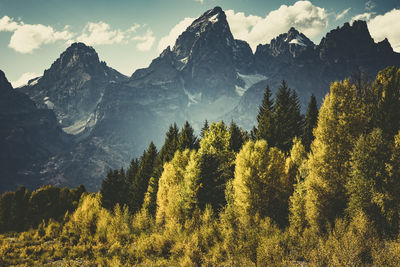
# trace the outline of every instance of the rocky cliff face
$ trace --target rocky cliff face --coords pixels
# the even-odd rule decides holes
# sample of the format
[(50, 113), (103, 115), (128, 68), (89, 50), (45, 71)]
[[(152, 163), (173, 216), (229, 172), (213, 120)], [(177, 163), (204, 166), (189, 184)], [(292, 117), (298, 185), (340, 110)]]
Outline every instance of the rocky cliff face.
[(20, 91), (28, 95), (39, 107), (44, 108), (52, 109), (56, 115), (59, 123), (67, 133), (77, 135), (87, 130), (88, 123), (95, 119), (93, 113), (98, 103), (100, 102), (109, 83), (121, 82), (128, 79), (118, 72), (107, 66), (105, 62), (100, 62), (96, 51), (82, 43), (74, 43), (64, 52), (60, 56), (52, 65), (49, 69), (45, 71), (43, 76), (29, 81), (28, 85), (18, 89)]
[(7, 80), (4, 73), (0, 71), (0, 158), (0, 192), (10, 189), (14, 189), (20, 185), (31, 187), (36, 187), (42, 184), (39, 173), (41, 164), (45, 162), (52, 156), (62, 152), (67, 148), (72, 139), (62, 131), (57, 124), (56, 118), (51, 110), (38, 109), (33, 101), (27, 96), (14, 90), (11, 85)]
[[(226, 122), (233, 120), (248, 130), (255, 124), (257, 111), (267, 83), (274, 92), (283, 80), (298, 93), (302, 106), (306, 106), (312, 92), (321, 100), (329, 88), (330, 82), (348, 77), (357, 67), (373, 78), (378, 71), (389, 65), (400, 65), (400, 55), (394, 52), (387, 40), (377, 43), (371, 38), (365, 22), (358, 21), (330, 31), (317, 46), (303, 34), (293, 28), (272, 40), (270, 44), (259, 45), (254, 55), (246, 41), (234, 40), (222, 8), (217, 7), (206, 12), (196, 20), (178, 37), (174, 46), (166, 48), (147, 68), (137, 70), (129, 79), (100, 62), (94, 49), (79, 43), (74, 44), (65, 51), (41, 77), (30, 81), (28, 85), (18, 90), (27, 94), (42, 109), (37, 112), (46, 113), (55, 139), (62, 135), (56, 123), (67, 133), (74, 134), (74, 139), (66, 150), (60, 149), (44, 155), (45, 160), (37, 163), (36, 174), (44, 181), (59, 185), (75, 186), (83, 183), (90, 190), (98, 190), (108, 168), (126, 167), (132, 157), (138, 157), (152, 140), (160, 147), (169, 125), (174, 122), (181, 126), (187, 119), (198, 131), (206, 118), (210, 121), (222, 119)], [(34, 110), (38, 110), (30, 100), (25, 97), (26, 106), (31, 105)]]
[(167, 122), (175, 121), (179, 122), (189, 119), (198, 127), (205, 119), (215, 120), (233, 108), (238, 102), (243, 93), (256, 81), (266, 78), (257, 74), (254, 62), (254, 58), (250, 47), (246, 42), (234, 39), (230, 30), (225, 14), (221, 8), (217, 7), (206, 12), (196, 20), (180, 35), (172, 49), (169, 47), (145, 69), (137, 70), (130, 79), (129, 86), (133, 88), (141, 88), (143, 97), (148, 103), (152, 103), (154, 112), (158, 114), (168, 114), (173, 115), (164, 117)]

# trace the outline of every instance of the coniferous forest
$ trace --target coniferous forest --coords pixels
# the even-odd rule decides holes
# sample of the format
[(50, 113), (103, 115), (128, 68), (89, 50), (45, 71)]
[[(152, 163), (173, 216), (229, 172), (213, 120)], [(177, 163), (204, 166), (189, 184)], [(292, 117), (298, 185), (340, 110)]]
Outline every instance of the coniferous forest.
[(369, 81), (363, 74), (356, 74), (346, 80), (333, 82), (319, 109), (315, 98), (312, 94), (306, 112), (302, 115), (297, 94), (283, 80), (274, 97), (267, 86), (257, 118), (257, 124), (250, 132), (246, 132), (233, 122), (206, 122), (197, 137), (188, 121), (183, 126), (171, 125), (165, 136), (165, 141), (160, 150), (151, 142), (140, 158), (132, 160), (128, 169), (109, 170), (98, 193), (88, 193), (83, 186), (72, 189), (44, 186), (32, 192), (22, 187), (16, 191), (3, 193), (0, 199), (0, 265), (130, 266), (134, 265), (155, 266), (390, 266), (400, 266), (400, 68), (390, 67), (379, 72), (374, 81)]

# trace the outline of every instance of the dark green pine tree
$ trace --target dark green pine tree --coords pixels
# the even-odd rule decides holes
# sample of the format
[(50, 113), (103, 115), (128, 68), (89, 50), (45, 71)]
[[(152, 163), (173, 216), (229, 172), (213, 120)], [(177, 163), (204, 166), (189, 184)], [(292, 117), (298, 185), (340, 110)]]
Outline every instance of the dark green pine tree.
[(127, 204), (129, 200), (128, 189), (129, 189), (126, 182), (125, 173), (122, 168), (120, 171), (116, 170), (110, 170), (105, 178), (102, 182), (101, 189), (100, 188), (101, 200), (102, 206), (107, 209), (112, 211), (117, 202), (121, 207)]
[(296, 93), (287, 87), (286, 81), (282, 81), (282, 83), (277, 93), (274, 107), (275, 115), (274, 119), (275, 131), (275, 137), (276, 143), (272, 142), (271, 146), (275, 146), (285, 152), (291, 151), (292, 144), (293, 138), (297, 136), (301, 136), (303, 129), (303, 118), (300, 112), (299, 100)]
[(312, 142), (315, 138), (313, 133), (313, 129), (317, 126), (318, 118), (318, 111), (317, 102), (314, 94), (312, 94), (309, 102), (305, 118), (305, 123), (302, 138), (302, 142), (306, 150), (306, 151), (310, 151), (310, 147)]
[(292, 147), (292, 142), (294, 137), (301, 137), (304, 127), (304, 115), (301, 114), (300, 102), (296, 92), (295, 90), (291, 90), (291, 97), (290, 116), (292, 124), (292, 132), (293, 136), (291, 141), (290, 144), (289, 151)]
[(205, 133), (205, 132), (209, 130), (209, 125), (207, 120), (205, 120), (205, 121), (202, 128), (200, 133), (200, 137), (203, 138)]
[(134, 181), (130, 186), (130, 203), (129, 207), (132, 212), (137, 212), (142, 206), (145, 194), (147, 190), (150, 178), (153, 176), (155, 168), (156, 159), (158, 155), (157, 149), (153, 142), (151, 142), (147, 150), (143, 154), (140, 160), (140, 163), (138, 171)]
[(229, 127), (230, 138), (229, 143), (229, 148), (236, 153), (240, 151), (241, 148), (246, 140), (246, 135), (232, 120)]
[(254, 125), (253, 128), (250, 130), (249, 137), (252, 141), (256, 141), (257, 139), (257, 129)]
[(263, 139), (267, 141), (268, 145), (275, 146), (275, 141), (274, 114), (274, 104), (271, 98), (272, 94), (269, 86), (267, 86), (264, 95), (262, 102), (259, 108), (259, 111), (257, 117), (257, 124), (258, 122), (256, 133), (256, 139)]
[(140, 163), (138, 159), (136, 158), (137, 159), (132, 159), (129, 167), (126, 172), (126, 182), (129, 188), (130, 188), (134, 181), (135, 181), (136, 177), (137, 174), (139, 169), (139, 165)]
[(161, 175), (163, 171), (163, 166), (165, 162), (169, 162), (173, 157), (175, 153), (178, 149), (179, 139), (179, 130), (175, 122), (174, 125), (171, 125), (166, 133), (166, 135), (164, 143), (156, 159), (154, 166), (154, 171), (153, 176), (158, 179)]
[(160, 161), (161, 159), (162, 164), (171, 160), (178, 149), (179, 130), (175, 122), (174, 125), (170, 125), (169, 130), (167, 131), (164, 143), (160, 151), (159, 155)]
[(194, 131), (188, 121), (186, 121), (183, 128), (182, 129), (178, 139), (178, 148), (180, 151), (184, 151), (186, 149), (192, 150), (193, 149), (198, 149), (199, 145), (197, 138), (194, 134)]

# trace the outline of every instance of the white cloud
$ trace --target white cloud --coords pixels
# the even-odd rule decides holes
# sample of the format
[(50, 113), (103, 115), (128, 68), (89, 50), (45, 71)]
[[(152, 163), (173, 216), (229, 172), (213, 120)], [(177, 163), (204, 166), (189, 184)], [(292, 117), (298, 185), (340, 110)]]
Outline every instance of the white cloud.
[(363, 20), (368, 21), (376, 14), (374, 13), (362, 13), (364, 14), (359, 14), (353, 17), (350, 22), (352, 23), (353, 22), (356, 20)]
[(84, 42), (88, 45), (105, 45), (127, 43), (131, 40), (139, 40), (143, 41), (136, 46), (141, 51), (149, 50), (153, 46), (155, 39), (151, 30), (147, 30), (146, 35), (133, 37), (139, 28), (143, 28), (147, 25), (134, 24), (126, 30), (116, 29), (112, 29), (110, 25), (101, 21), (97, 23), (91, 22), (87, 23), (78, 37), (76, 33), (72, 33), (69, 26), (65, 26), (62, 31), (57, 31), (51, 26), (39, 24), (26, 24), (22, 21), (15, 21), (14, 19), (4, 15), (0, 20), (0, 32), (13, 32), (9, 43), (9, 47), (20, 53), (31, 53), (35, 50), (46, 44), (54, 43), (61, 40), (68, 45), (76, 41)]
[(132, 26), (129, 30), (125, 32), (118, 29), (116, 30), (112, 30), (109, 24), (100, 21), (100, 22), (96, 23), (90, 22), (85, 26), (81, 35), (77, 37), (77, 41), (83, 42), (88, 45), (106, 45), (120, 43), (126, 41), (127, 34), (131, 31), (136, 31), (137, 25)]
[(191, 23), (196, 19), (194, 18), (186, 17), (188, 18), (185, 18), (172, 28), (168, 35), (161, 38), (158, 44), (158, 51), (161, 52), (166, 48), (169, 46), (173, 46), (176, 40), (181, 33), (186, 30), (187, 27), (191, 25)]
[(12, 83), (13, 88), (17, 88), (21, 86), (25, 85), (29, 82), (28, 81), (32, 79), (40, 76), (40, 75), (36, 73), (29, 72), (21, 75), (21, 76), (18, 80), (10, 82)]
[(366, 2), (365, 5), (365, 10), (370, 11), (376, 7), (376, 5), (374, 1), (370, 0)]
[(339, 20), (343, 18), (347, 15), (351, 8), (348, 8), (342, 11), (342, 12), (337, 15), (336, 16), (336, 20)]
[[(128, 29), (128, 32), (136, 32), (136, 30), (140, 28), (141, 26), (142, 28), (142, 25), (135, 23), (135, 24)], [(143, 27), (144, 26), (146, 25), (143, 25)]]
[(47, 44), (53, 43), (59, 40), (68, 40), (72, 38), (72, 34), (67, 31), (57, 32), (50, 26), (40, 25), (42, 24), (32, 25), (27, 24), (21, 26), (15, 31), (10, 40), (9, 47), (21, 53), (31, 53), (42, 45)]
[(135, 40), (142, 41), (136, 45), (136, 48), (141, 51), (150, 51), (155, 41), (155, 36), (154, 38), (153, 33), (151, 30), (147, 30), (147, 32), (142, 36), (136, 36), (131, 39)]
[(255, 25), (262, 22), (263, 18), (257, 16), (251, 15), (247, 16), (242, 12), (238, 12), (236, 13), (232, 10), (228, 10), (224, 13), (226, 13), (228, 22), (230, 26), (231, 31), (235, 37), (237, 39), (246, 40), (248, 37), (249, 33)]
[(282, 5), (279, 9), (272, 11), (264, 18), (252, 15), (246, 16), (240, 12), (236, 13), (231, 10), (227, 10), (227, 18), (235, 38), (243, 39), (247, 41), (254, 50), (257, 45), (268, 43), (274, 38), (280, 34), (288, 31), (290, 27), (294, 27), (310, 38), (318, 37), (328, 27), (328, 14), (325, 9), (315, 6), (309, 1), (298, 1), (291, 6)]
[(14, 19), (7, 16), (3, 16), (0, 20), (0, 31), (13, 32), (9, 43), (9, 47), (20, 53), (31, 53), (43, 45), (53, 43), (59, 40), (66, 41), (73, 37), (73, 34), (69, 32), (68, 28), (66, 28), (62, 31), (56, 31), (50, 26), (39, 24), (25, 24), (22, 22), (18, 22), (14, 21)]
[(123, 44), (127, 44), (131, 40), (140, 41), (135, 47), (140, 51), (148, 51), (152, 48), (155, 41), (155, 37), (153, 36), (153, 32), (149, 29), (142, 35), (137, 35), (133, 36), (132, 34), (137, 32), (138, 29), (146, 27), (146, 25), (135, 24), (125, 31), (118, 29), (113, 30), (110, 25), (104, 22), (92, 23), (94, 22), (89, 22), (85, 27), (82, 34), (77, 39), (78, 41), (83, 42), (88, 45), (98, 45)]
[(12, 32), (16, 30), (17, 30), (20, 25), (11, 18), (7, 16), (3, 16), (0, 20), (0, 31), (3, 31)]
[(204, 3), (204, 0), (195, 0), (193, 1), (198, 2), (202, 4)]
[(400, 9), (394, 9), (382, 15), (378, 15), (368, 20), (368, 27), (372, 36), (376, 42), (383, 40), (385, 38), (387, 38), (396, 52), (400, 52), (400, 31), (397, 29), (400, 29)]

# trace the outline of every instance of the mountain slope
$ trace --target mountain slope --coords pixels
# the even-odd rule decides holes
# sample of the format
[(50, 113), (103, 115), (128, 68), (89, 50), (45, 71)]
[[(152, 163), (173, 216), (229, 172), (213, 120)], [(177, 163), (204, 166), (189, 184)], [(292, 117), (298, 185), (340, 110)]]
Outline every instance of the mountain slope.
[(109, 83), (124, 81), (126, 77), (113, 69), (107, 66), (105, 62), (100, 62), (96, 51), (82, 43), (74, 43), (64, 52), (60, 56), (52, 65), (49, 69), (44, 72), (43, 76), (29, 81), (28, 85), (17, 89), (28, 95), (39, 107), (53, 109), (58, 119), (59, 123), (65, 131), (71, 134), (78, 134), (85, 130), (86, 122), (93, 120), (93, 113), (97, 105), (101, 100), (104, 94), (105, 89)]
[[(170, 122), (175, 120), (180, 121), (188, 118), (198, 128), (205, 119), (215, 120), (233, 108), (254, 79), (266, 79), (256, 74), (253, 55), (250, 47), (246, 42), (234, 39), (230, 30), (225, 14), (221, 8), (217, 7), (206, 12), (192, 23), (178, 38), (172, 49), (168, 47), (152, 62), (148, 68), (137, 70), (130, 79), (129, 86), (136, 88), (145, 88), (142, 93), (158, 103), (154, 109), (157, 114), (174, 114), (165, 118)], [(172, 103), (169, 111), (163, 108), (170, 105), (168, 103)], [(165, 98), (169, 102), (164, 103)], [(178, 113), (173, 111), (179, 109)]]
[(4, 73), (0, 71), (0, 158), (0, 192), (9, 189), (14, 189), (19, 185), (23, 185), (29, 187), (37, 187), (43, 183), (39, 178), (38, 172), (40, 164), (47, 161), (49, 157), (59, 153), (66, 149), (71, 142), (71, 138), (67, 135), (58, 127), (56, 118), (51, 110), (38, 109), (33, 101), (27, 96), (14, 90), (11, 85), (7, 80)]

